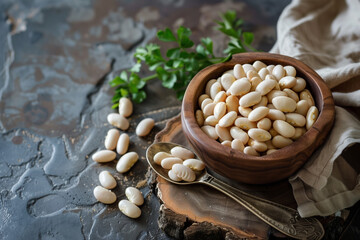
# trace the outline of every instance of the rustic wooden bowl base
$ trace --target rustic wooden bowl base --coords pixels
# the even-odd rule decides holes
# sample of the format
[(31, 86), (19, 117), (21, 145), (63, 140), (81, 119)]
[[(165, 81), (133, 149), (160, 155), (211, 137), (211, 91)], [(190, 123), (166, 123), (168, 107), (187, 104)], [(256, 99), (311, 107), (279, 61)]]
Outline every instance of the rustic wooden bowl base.
[[(229, 229), (238, 235), (250, 238), (257, 238), (266, 239), (269, 234), (269, 230), (274, 231), (270, 226), (266, 224), (239, 204), (220, 192), (204, 185), (192, 185), (184, 186), (172, 184), (164, 180), (160, 177), (157, 177), (159, 195), (165, 206), (178, 214), (187, 216), (190, 219), (197, 222), (208, 222)], [(274, 184), (260, 185), (249, 185), (236, 183), (228, 179), (221, 178), (221, 176), (215, 176), (242, 190), (257, 196), (294, 208), (296, 208), (296, 203), (293, 197), (291, 187), (287, 180), (282, 181)], [(172, 142), (181, 144), (191, 148), (182, 131), (180, 116), (177, 116), (169, 121), (165, 129), (157, 134), (155, 140), (158, 142)]]

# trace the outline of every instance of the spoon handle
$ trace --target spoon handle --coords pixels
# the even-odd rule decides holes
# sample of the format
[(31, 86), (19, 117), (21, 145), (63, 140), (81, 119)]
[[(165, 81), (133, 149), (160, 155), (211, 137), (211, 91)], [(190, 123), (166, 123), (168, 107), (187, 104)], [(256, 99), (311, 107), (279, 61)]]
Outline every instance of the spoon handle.
[(314, 218), (301, 218), (296, 210), (274, 202), (251, 195), (233, 187), (215, 178), (209, 174), (206, 174), (200, 182), (210, 186), (220, 191), (233, 199), (268, 224), (288, 236), (298, 239), (321, 239), (324, 234), (324, 230), (320, 222)]

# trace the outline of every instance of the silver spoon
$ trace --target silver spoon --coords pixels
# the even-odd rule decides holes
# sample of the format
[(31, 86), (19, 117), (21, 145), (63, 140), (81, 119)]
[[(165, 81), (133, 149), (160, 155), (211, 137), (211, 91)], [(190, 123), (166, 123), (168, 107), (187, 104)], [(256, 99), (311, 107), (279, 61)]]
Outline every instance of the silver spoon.
[(204, 184), (214, 188), (225, 194), (243, 206), (266, 223), (288, 236), (298, 239), (321, 239), (324, 234), (324, 230), (320, 222), (314, 218), (301, 218), (296, 210), (274, 202), (251, 195), (233, 187), (217, 179), (204, 170), (196, 178), (194, 182), (186, 182), (184, 181), (178, 182), (171, 180), (168, 176), (167, 170), (154, 162), (153, 157), (158, 152), (165, 152), (169, 153), (172, 148), (176, 146), (186, 147), (176, 144), (168, 142), (158, 142), (160, 143), (155, 143), (148, 147), (146, 154), (147, 161), (153, 170), (160, 176), (171, 183), (183, 185), (196, 184)]

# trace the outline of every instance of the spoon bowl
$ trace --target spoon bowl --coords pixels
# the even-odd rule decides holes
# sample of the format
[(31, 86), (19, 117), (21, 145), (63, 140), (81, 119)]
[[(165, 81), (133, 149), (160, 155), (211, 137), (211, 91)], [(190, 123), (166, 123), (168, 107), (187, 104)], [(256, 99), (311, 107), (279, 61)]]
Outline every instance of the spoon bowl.
[[(154, 155), (159, 152), (164, 152), (169, 153), (173, 147), (179, 146), (185, 148), (187, 147), (178, 144), (167, 142), (158, 142), (149, 146), (146, 152), (146, 158), (151, 168), (162, 178), (172, 183), (181, 185), (200, 184), (204, 184), (212, 187), (222, 192), (243, 206), (266, 223), (288, 236), (298, 239), (321, 239), (324, 234), (324, 230), (320, 222), (314, 218), (301, 218), (296, 210), (280, 204), (248, 194), (225, 183), (209, 174), (205, 169), (196, 175), (196, 179), (192, 182), (178, 181), (180, 182), (174, 181), (168, 177), (168, 170), (155, 163), (154, 159)], [(196, 158), (201, 159), (196, 156), (195, 153)]]

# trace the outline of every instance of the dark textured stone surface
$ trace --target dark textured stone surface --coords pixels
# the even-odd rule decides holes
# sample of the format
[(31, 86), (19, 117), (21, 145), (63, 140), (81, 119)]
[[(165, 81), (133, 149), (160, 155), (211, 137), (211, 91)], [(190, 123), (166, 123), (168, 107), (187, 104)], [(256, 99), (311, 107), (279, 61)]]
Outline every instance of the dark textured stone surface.
[[(134, 114), (130, 117), (131, 125), (128, 131), (131, 140), (130, 151), (139, 152), (140, 160), (129, 173), (119, 174), (114, 170), (115, 163), (97, 164), (91, 160), (91, 155), (99, 149), (103, 149), (103, 140), (110, 127), (106, 120), (106, 115), (111, 112), (111, 99), (113, 91), (107, 83), (120, 71), (135, 64), (132, 55), (135, 48), (153, 40), (157, 29), (182, 25), (192, 28), (195, 40), (207, 35), (216, 40), (215, 49), (219, 55), (224, 45), (224, 39), (213, 27), (219, 13), (231, 9), (236, 10), (246, 21), (245, 29), (255, 31), (255, 46), (265, 51), (269, 51), (275, 40), (275, 26), (278, 16), (289, 1), (249, 1), (224, 2), (218, 1), (186, 1), (164, 0), (152, 1), (80, 0), (49, 1), (45, 0), (28, 1), (1, 0), (0, 5), (0, 194), (0, 239), (169, 239), (157, 225), (160, 204), (151, 187), (146, 184), (147, 166), (144, 153), (156, 133), (163, 128), (167, 120), (180, 112), (180, 104), (171, 90), (164, 89), (158, 81), (151, 81), (147, 87), (148, 101), (135, 107)], [(118, 187), (114, 190), (119, 200), (125, 197), (124, 191), (127, 186), (138, 186), (145, 197), (145, 204), (141, 207), (142, 215), (139, 219), (130, 219), (120, 213), (116, 203), (108, 206), (96, 202), (91, 191), (98, 184), (98, 173), (103, 170), (110, 170), (118, 181)], [(149, 137), (141, 138), (134, 135), (136, 123), (146, 117), (153, 117), (157, 124)]]

